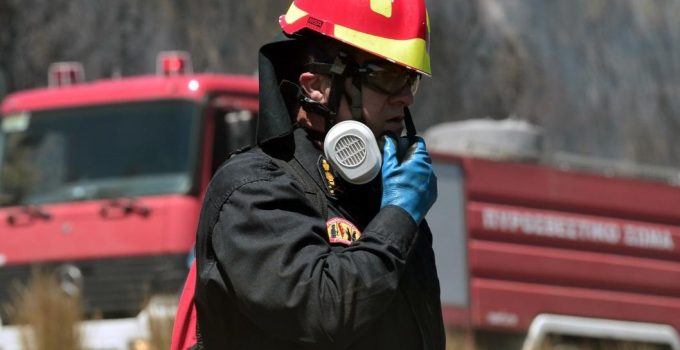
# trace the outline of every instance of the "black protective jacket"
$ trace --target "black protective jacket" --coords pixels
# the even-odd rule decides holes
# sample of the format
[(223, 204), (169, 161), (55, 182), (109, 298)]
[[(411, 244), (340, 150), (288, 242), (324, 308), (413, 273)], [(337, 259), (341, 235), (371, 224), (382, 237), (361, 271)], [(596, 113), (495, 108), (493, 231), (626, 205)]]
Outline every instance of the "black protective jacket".
[[(200, 218), (197, 240), (198, 277), (195, 294), (201, 342), (208, 349), (444, 349), (444, 336), (437, 275), (432, 248), (432, 235), (425, 222), (418, 226), (404, 210), (395, 206), (380, 209), (381, 190), (378, 181), (364, 186), (345, 186), (332, 194), (320, 161), (321, 153), (299, 128), (268, 149), (255, 148), (235, 155), (222, 166), (211, 181)], [(351, 242), (331, 243), (332, 239), (352, 225), (332, 225), (350, 222), (358, 230), (345, 236)]]

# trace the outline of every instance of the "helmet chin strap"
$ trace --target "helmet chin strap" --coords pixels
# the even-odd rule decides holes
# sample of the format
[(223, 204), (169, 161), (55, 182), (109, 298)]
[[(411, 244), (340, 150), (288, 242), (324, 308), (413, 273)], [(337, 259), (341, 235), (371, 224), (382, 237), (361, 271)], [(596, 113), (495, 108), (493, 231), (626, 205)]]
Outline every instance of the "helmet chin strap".
[[(331, 86), (327, 105), (324, 105), (317, 101), (312, 100), (307, 96), (301, 93), (298, 100), (300, 105), (305, 111), (315, 113), (321, 115), (325, 118), (325, 127), (324, 134), (329, 131), (331, 127), (335, 125), (341, 102), (343, 96), (347, 99), (353, 119), (364, 123), (362, 102), (361, 81), (361, 77), (355, 68), (357, 65), (346, 52), (340, 51), (332, 64), (322, 63), (311, 63), (306, 66), (310, 72), (314, 73), (330, 75), (331, 79)], [(345, 82), (348, 77), (352, 78), (348, 92), (345, 86)]]
[(366, 124), (363, 116), (362, 93), (362, 82), (361, 77), (358, 73), (352, 74), (352, 79), (349, 91), (345, 91), (345, 95), (348, 102), (353, 120), (355, 120)]

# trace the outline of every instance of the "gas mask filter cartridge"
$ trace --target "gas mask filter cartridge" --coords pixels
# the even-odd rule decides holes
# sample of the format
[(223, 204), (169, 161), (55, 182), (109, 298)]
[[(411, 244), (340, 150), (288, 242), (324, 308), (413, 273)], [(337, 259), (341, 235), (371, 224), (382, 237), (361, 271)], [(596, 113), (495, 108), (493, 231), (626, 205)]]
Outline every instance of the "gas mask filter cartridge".
[(339, 122), (329, 130), (324, 141), (324, 152), (327, 159), (340, 176), (350, 183), (355, 184), (364, 184), (369, 182), (375, 178), (380, 171), (382, 163), (382, 156), (376, 140), (370, 129), (364, 124), (360, 122), (352, 120)]

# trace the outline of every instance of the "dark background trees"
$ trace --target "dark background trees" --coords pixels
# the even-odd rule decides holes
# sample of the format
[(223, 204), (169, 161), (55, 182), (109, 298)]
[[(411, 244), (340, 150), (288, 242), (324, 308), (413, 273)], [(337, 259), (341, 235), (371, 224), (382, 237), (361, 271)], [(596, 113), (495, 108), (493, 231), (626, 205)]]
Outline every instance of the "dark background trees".
[[(485, 117), (500, 119), (512, 116), (540, 125), (545, 133), (545, 146), (548, 151), (563, 151), (608, 158), (676, 167), (680, 160), (680, 143), (674, 139), (680, 135), (680, 1), (665, 0), (428, 0), (432, 26), (432, 56), (434, 77), (425, 81), (414, 110), (417, 126), (422, 130), (439, 122)], [(154, 73), (156, 52), (163, 50), (176, 49), (191, 51), (195, 71), (228, 72), (255, 74), (257, 47), (278, 35), (277, 17), (287, 9), (290, 0), (251, 0), (245, 1), (185, 0), (0, 0), (0, 97), (13, 91), (45, 85), (47, 68), (50, 62), (74, 60), (83, 62), (88, 80), (120, 75)]]

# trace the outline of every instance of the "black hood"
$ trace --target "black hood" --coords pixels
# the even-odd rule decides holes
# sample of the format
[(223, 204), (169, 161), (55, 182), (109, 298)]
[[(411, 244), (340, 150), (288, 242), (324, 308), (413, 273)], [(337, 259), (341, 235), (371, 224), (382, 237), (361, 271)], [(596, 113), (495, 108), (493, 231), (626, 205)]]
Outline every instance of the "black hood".
[(257, 126), (257, 141), (259, 145), (290, 135), (294, 127), (293, 119), (297, 112), (297, 90), (281, 87), (281, 81), (297, 82), (302, 67), (294, 65), (304, 61), (305, 47), (302, 40), (282, 36), (279, 40), (263, 45), (259, 51), (259, 114)]

